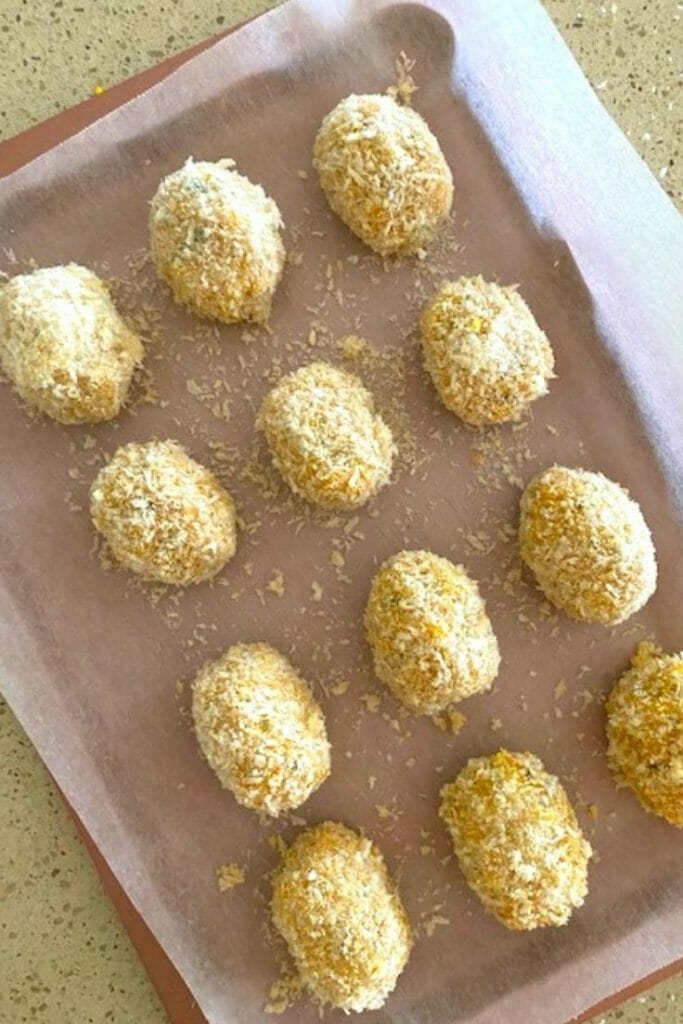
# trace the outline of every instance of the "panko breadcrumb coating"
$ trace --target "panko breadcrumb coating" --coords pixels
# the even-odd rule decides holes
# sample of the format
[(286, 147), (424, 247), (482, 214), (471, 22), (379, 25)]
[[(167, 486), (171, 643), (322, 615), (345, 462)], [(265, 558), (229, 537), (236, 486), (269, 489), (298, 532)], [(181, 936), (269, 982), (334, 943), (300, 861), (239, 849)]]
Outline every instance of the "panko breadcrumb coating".
[(376, 674), (411, 711), (422, 714), (436, 714), (451, 703), (488, 689), (497, 675), (500, 659), (498, 644), (477, 586), (463, 568), (428, 551), (402, 551), (385, 562), (374, 577), (365, 613), (365, 628), (372, 649)]
[(453, 195), (452, 175), (437, 140), (422, 117), (414, 110), (385, 95), (350, 95), (339, 103), (324, 119), (314, 144), (314, 163), (323, 190), (332, 209), (356, 236), (381, 255), (400, 254), (421, 254), (450, 212)]
[(349, 1011), (359, 1012), (380, 1008), (393, 990), (410, 954), (412, 943), (411, 929), (399, 895), (380, 852), (371, 841), (341, 824), (327, 821), (301, 833), (284, 855), (274, 877), (272, 907), (274, 924), (285, 940), (304, 983), (321, 1002)]
[(456, 856), (468, 884), (501, 923), (513, 930), (527, 930), (549, 925), (558, 926), (567, 923), (574, 909), (583, 904), (587, 891), (587, 866), (592, 850), (582, 833), (566, 794), (558, 778), (547, 772), (539, 758), (530, 753), (514, 753), (500, 749), (496, 754), (471, 759), (453, 782), (442, 787), (440, 814), (452, 837)]
[(26, 404), (64, 424), (94, 423), (110, 420), (117, 416), (127, 396), (134, 370), (143, 358), (143, 347), (139, 337), (128, 328), (114, 307), (107, 286), (96, 274), (81, 265), (69, 264), (41, 269), (14, 277), (0, 288), (0, 365)]
[(163, 179), (152, 202), (150, 221), (151, 251), (158, 274), (170, 287), (176, 301), (197, 314), (227, 323), (242, 321), (265, 322), (269, 317), (272, 298), (284, 266), (285, 252), (280, 233), (282, 219), (275, 201), (267, 196), (263, 188), (233, 170), (234, 161), (226, 159), (215, 162), (194, 162), (191, 157), (181, 169)]
[(652, 538), (639, 506), (621, 486), (599, 473), (553, 466), (531, 481), (522, 495), (519, 538), (522, 558), (533, 572), (540, 587), (549, 601), (575, 619), (610, 625), (620, 623), (642, 608), (656, 590), (657, 566)]
[(389, 480), (395, 448), (390, 429), (375, 411), (372, 396), (358, 378), (327, 363), (315, 362), (283, 377), (264, 399), (256, 424), (265, 435), (275, 466), (295, 493), (321, 508), (333, 510), (350, 510), (367, 502)]
[(172, 441), (143, 443), (130, 443), (118, 449), (111, 460), (98, 474), (91, 487), (91, 514), (95, 528), (105, 537), (114, 560), (149, 581), (180, 585), (200, 582), (214, 576), (235, 553), (237, 528), (234, 502), (212, 473), (189, 457), (179, 445)]
[(203, 754), (223, 786), (231, 790), (238, 802), (244, 806), (273, 816), (300, 807), (328, 776), (330, 771), (330, 751), (323, 714), (306, 683), (301, 679), (285, 656), (267, 643), (233, 645), (222, 657), (203, 666), (193, 684), (192, 711), (196, 735)]
[(606, 705), (607, 715), (608, 759), (618, 784), (630, 787), (646, 810), (660, 816), (673, 825), (683, 828), (683, 653), (668, 655), (651, 643), (643, 642), (637, 648), (629, 669), (614, 686)]
[(550, 344), (525, 302), (514, 287), (503, 287), (479, 277), (465, 277), (443, 284), (424, 312), (421, 321), (423, 353), (426, 367), (444, 405), (467, 423), (479, 426), (519, 419), (534, 400), (547, 393), (549, 380), (553, 377), (554, 358)]

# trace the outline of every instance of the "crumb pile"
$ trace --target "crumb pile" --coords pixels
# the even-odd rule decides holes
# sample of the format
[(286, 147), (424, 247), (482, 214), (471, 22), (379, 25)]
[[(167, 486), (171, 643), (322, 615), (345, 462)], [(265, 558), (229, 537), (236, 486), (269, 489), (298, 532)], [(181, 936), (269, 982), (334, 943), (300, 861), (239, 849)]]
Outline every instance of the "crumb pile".
[(244, 884), (246, 875), (244, 869), (241, 865), (231, 862), (219, 866), (216, 870), (218, 888), (221, 893), (227, 892), (240, 885)]
[(479, 276), (445, 283), (426, 308), (421, 318), (422, 344), (425, 364), (444, 405), (467, 423), (480, 426), (519, 419), (533, 401), (547, 393), (549, 380), (553, 377), (554, 358), (550, 344), (524, 300), (514, 287), (502, 287)]
[(309, 688), (282, 654), (267, 643), (233, 645), (220, 659), (204, 664), (193, 683), (192, 712), (197, 739), (204, 756), (224, 787), (230, 789), (240, 804), (275, 817), (284, 811), (297, 809), (324, 781), (330, 773), (330, 751), (323, 714)]
[(409, 956), (412, 944), (411, 931), (402, 903), (378, 848), (368, 839), (340, 824), (327, 822), (304, 831), (286, 852), (274, 877), (272, 911), (275, 925), (286, 941), (304, 983), (319, 1000), (344, 1010), (358, 1012), (380, 1008), (393, 990)]
[(232, 499), (212, 473), (189, 457), (179, 445), (172, 441), (143, 443), (131, 443), (119, 448), (111, 460), (99, 473), (91, 486), (91, 514), (95, 528), (105, 537), (114, 560), (150, 581), (180, 585), (200, 582), (214, 576), (235, 553), (237, 538), (236, 514)]
[(143, 358), (143, 347), (139, 337), (127, 327), (115, 308), (105, 283), (91, 271), (75, 264), (40, 269), (14, 277), (0, 288), (0, 365), (26, 404), (64, 424), (93, 423), (109, 420), (117, 416), (127, 396), (134, 370)]
[(621, 486), (599, 473), (553, 466), (530, 482), (522, 496), (519, 534), (521, 554), (548, 600), (575, 619), (610, 625), (621, 623), (645, 605), (656, 589), (657, 567), (652, 538), (639, 506)]
[(293, 491), (313, 504), (328, 510), (349, 510), (364, 504), (389, 481), (395, 449), (391, 432), (379, 414), (375, 412), (372, 396), (358, 378), (327, 363), (315, 362), (283, 377), (264, 399), (256, 425), (264, 433), (276, 467)]
[(372, 649), (376, 674), (409, 709), (419, 714), (435, 714), (449, 704), (489, 688), (497, 675), (500, 659), (498, 644), (477, 586), (462, 567), (427, 551), (402, 551), (384, 563), (374, 578), (365, 613), (365, 628)]
[(215, 162), (194, 162), (191, 157), (181, 169), (163, 179), (152, 202), (150, 221), (151, 250), (158, 274), (170, 287), (176, 300), (197, 314), (227, 323), (242, 321), (264, 322), (268, 319), (273, 295), (283, 271), (285, 252), (280, 233), (282, 219), (275, 201), (266, 195), (263, 188), (233, 170), (234, 162), (228, 159)]
[(580, 829), (574, 812), (559, 779), (547, 772), (538, 757), (529, 753), (513, 753), (501, 750), (491, 756), (471, 759), (453, 782), (442, 788), (440, 814), (452, 837), (456, 856), (468, 884), (500, 922), (513, 930), (527, 930), (542, 926), (566, 924), (575, 908), (583, 904), (587, 891), (587, 864), (592, 852)]
[(683, 653), (667, 655), (650, 643), (640, 643), (632, 660), (631, 667), (614, 686), (607, 703), (608, 759), (618, 783), (632, 789), (645, 809), (679, 827), (683, 827)]
[(379, 254), (421, 254), (450, 212), (453, 195), (452, 175), (437, 140), (422, 117), (414, 110), (385, 95), (350, 95), (339, 103), (324, 119), (314, 144), (314, 163), (323, 190), (332, 209), (359, 238)]

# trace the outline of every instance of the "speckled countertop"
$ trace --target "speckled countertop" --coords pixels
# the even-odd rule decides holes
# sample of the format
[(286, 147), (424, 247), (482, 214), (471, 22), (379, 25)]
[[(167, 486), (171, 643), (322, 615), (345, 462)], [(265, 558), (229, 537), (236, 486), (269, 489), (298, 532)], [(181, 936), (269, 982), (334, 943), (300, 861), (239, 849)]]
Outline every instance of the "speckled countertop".
[[(0, 700), (0, 763), (4, 767), (0, 799), (0, 1016), (1, 1024), (106, 1024), (163, 1024), (167, 1020), (45, 770), (8, 708)], [(13, 0), (0, 0), (0, 138), (8, 137), (103, 88), (274, 4), (269, 0)], [(683, 4), (668, 0), (545, 0), (546, 6), (603, 101), (678, 206), (683, 207), (683, 155), (680, 151), (683, 47)], [(680, 1024), (683, 1019), (683, 977), (678, 977), (596, 1019), (595, 1024)]]

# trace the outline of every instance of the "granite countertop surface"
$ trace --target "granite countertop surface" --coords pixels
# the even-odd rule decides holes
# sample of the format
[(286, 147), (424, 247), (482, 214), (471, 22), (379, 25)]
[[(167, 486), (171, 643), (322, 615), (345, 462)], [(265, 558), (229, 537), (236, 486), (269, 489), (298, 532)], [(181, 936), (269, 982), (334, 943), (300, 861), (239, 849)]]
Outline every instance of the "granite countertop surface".
[[(4, 767), (0, 804), (0, 1020), (5, 1024), (110, 1024), (162, 1024), (168, 1020), (108, 899), (57, 792), (32, 747), (6, 705), (0, 699), (0, 763)], [(0, 0), (0, 138), (7, 138), (37, 122), (194, 43), (274, 5), (272, 0), (65, 0)], [(683, 154), (680, 150), (683, 47), (683, 4), (668, 0), (545, 0), (545, 5), (599, 96), (678, 207), (683, 208)], [(678, 976), (594, 1020), (596, 1024), (682, 1024), (683, 1016), (683, 976)]]

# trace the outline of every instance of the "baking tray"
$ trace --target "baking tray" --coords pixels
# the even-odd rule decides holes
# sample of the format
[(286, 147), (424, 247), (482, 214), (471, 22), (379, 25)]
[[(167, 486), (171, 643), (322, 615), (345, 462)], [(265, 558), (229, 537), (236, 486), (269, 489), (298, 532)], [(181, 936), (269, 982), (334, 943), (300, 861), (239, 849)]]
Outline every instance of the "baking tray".
[[(639, 244), (642, 246), (647, 236), (651, 236), (650, 241), (654, 246), (654, 242), (658, 239), (661, 244), (662, 239), (666, 237), (666, 232), (670, 230), (671, 224), (667, 219), (662, 207), (658, 206), (662, 201), (658, 194), (655, 201), (655, 195), (652, 184), (645, 175), (640, 181), (634, 182), (632, 173), (631, 180), (627, 181), (627, 185), (632, 189), (638, 188), (640, 202), (638, 223), (632, 226), (630, 233), (631, 237), (630, 254), (629, 251), (629, 246), (622, 247), (622, 251), (626, 250), (623, 257), (624, 266), (622, 269), (622, 274), (616, 273), (616, 279), (611, 280), (611, 286), (616, 289), (623, 284), (624, 279), (627, 279), (632, 267), (635, 262), (633, 258), (635, 250)], [(167, 994), (165, 1001), (169, 1004), (169, 1010), (173, 1016), (175, 1006), (176, 1019), (185, 1021), (190, 1019), (187, 1015), (190, 1011), (184, 1006), (180, 1007), (176, 1002), (180, 997), (180, 988), (172, 988), (170, 990), (166, 987), (173, 976), (173, 971), (168, 960), (165, 964), (160, 973), (159, 964), (152, 964), (152, 974), (162, 991), (162, 996), (166, 990), (171, 992), (170, 998)], [(616, 139), (619, 138), (619, 143), (623, 144), (623, 140), (617, 134), (608, 119), (599, 120), (597, 108), (591, 110), (592, 117), (588, 119), (588, 127), (592, 127), (595, 131), (599, 127), (605, 134), (604, 144), (606, 152), (610, 153), (610, 143), (615, 147), (611, 152), (611, 155), (614, 159), (619, 152), (622, 157), (628, 152), (628, 158), (627, 163), (629, 172), (633, 172), (633, 155), (628, 149), (620, 151)], [(679, 243), (679, 238), (675, 234), (668, 237), (673, 241), (674, 246), (664, 247), (664, 254), (660, 258), (658, 265), (651, 268), (653, 277), (656, 269), (662, 293), (665, 291), (666, 277), (667, 273), (671, 273), (675, 266), (675, 245)], [(611, 246), (606, 246), (604, 255), (608, 255), (613, 247), (615, 241), (614, 237), (609, 238), (610, 232), (613, 236), (619, 232), (615, 231), (615, 227), (620, 230), (623, 228), (623, 217), (617, 216), (613, 203), (605, 202), (601, 214), (605, 221), (599, 226), (604, 228), (604, 224), (610, 224), (610, 217), (612, 218), (611, 223), (613, 231), (609, 232), (602, 231), (602, 239), (609, 239)], [(454, 17), (458, 17), (462, 19), (462, 24), (467, 25), (468, 19), (470, 19), (469, 29), (476, 27), (476, 19), (482, 17), (482, 13), (477, 4), (455, 4), (451, 6), (451, 12)], [(560, 234), (561, 224), (552, 225), (547, 222), (543, 223), (543, 217), (538, 216), (539, 213), (547, 215), (547, 210), (531, 210), (530, 212), (536, 216), (536, 222), (535, 226), (546, 239), (552, 242), (553, 236)], [(589, 185), (594, 184), (590, 180), (590, 174), (584, 178), (583, 184), (586, 188), (586, 193), (596, 205), (597, 208), (609, 193), (609, 180), (602, 181), (600, 189), (592, 191)], [(650, 942), (650, 947), (645, 946), (645, 954), (642, 959), (641, 963), (651, 965), (663, 951), (658, 950), (656, 938), (653, 939), (651, 931), (645, 939), (645, 943)], [(486, 106), (479, 106), (477, 110), (468, 112), (470, 115), (475, 114), (478, 125), (487, 127), (494, 134), (492, 127), (493, 110), (484, 108)], [(517, 25), (516, 32), (520, 31), (524, 34), (534, 29), (542, 29), (546, 34), (548, 31), (548, 26), (542, 21), (536, 21), (538, 14), (536, 11), (530, 19), (521, 18), (522, 22), (527, 21), (527, 24)], [(37, 145), (41, 144), (40, 132), (35, 130), (25, 134), (23, 138), (16, 141), (24, 148), (24, 154), (33, 145)], [(129, 923), (136, 922), (132, 925), (134, 930), (139, 929), (137, 941), (141, 943), (142, 947), (147, 950), (147, 959), (149, 956), (149, 947), (147, 942), (147, 938), (140, 938), (141, 934), (147, 937), (148, 933), (145, 925), (140, 926), (140, 920), (127, 914)], [(490, 11), (494, 18), (494, 23), (479, 23), (480, 28), (488, 27), (489, 33), (489, 39), (491, 47), (495, 45), (495, 19), (499, 18), (499, 26), (503, 26), (505, 22), (502, 16), (502, 11)], [(552, 58), (559, 59), (559, 54), (566, 62), (566, 56), (560, 48), (557, 52), (552, 52), (552, 45), (557, 46), (557, 41), (546, 37), (543, 40), (544, 47), (551, 47), (550, 52), (544, 53), (544, 63), (551, 62)], [(534, 139), (532, 140), (537, 156), (539, 151), (539, 145), (543, 140), (543, 117), (539, 116), (534, 127)], [(504, 163), (503, 156), (499, 153), (494, 155), (499, 159), (493, 161), (498, 164), (498, 171), (503, 174), (510, 174), (515, 173), (517, 176), (517, 182), (519, 187), (519, 168), (511, 168), (509, 165), (505, 166), (500, 166)], [(659, 453), (666, 451), (666, 447), (670, 442), (669, 434), (674, 432), (667, 430), (663, 430), (663, 436), (656, 437)], [(602, 983), (593, 975), (588, 979), (591, 984), (582, 986), (584, 992), (600, 990), (600, 985), (603, 985), (602, 991), (604, 992), (604, 980)], [(17, 158), (16, 153), (16, 145), (12, 148), (13, 144), (6, 144), (0, 151), (0, 157), (4, 158), (5, 154), (9, 152), (9, 159), (21, 159), (21, 149)], [(532, 995), (525, 996), (522, 993), (522, 1000), (519, 1004), (519, 1007), (525, 1005), (525, 999), (527, 1011), (535, 1005), (535, 1000), (538, 996), (538, 990)], [(613, 954), (612, 958), (608, 958), (610, 963), (619, 962), (619, 954), (618, 949), (620, 936), (616, 935), (611, 952)], [(606, 324), (601, 324), (602, 336), (610, 339), (614, 339), (614, 325)], [(88, 116), (90, 111), (94, 111), (96, 106), (102, 101), (100, 99), (82, 107), (79, 116)], [(667, 302), (665, 294), (659, 294), (660, 304), (653, 307), (660, 315), (667, 307)], [(630, 980), (634, 975), (633, 966), (622, 965), (621, 977)], [(557, 160), (562, 163), (562, 139), (554, 139)], [(628, 210), (629, 196), (629, 187), (623, 188), (621, 198), (624, 207)], [(573, 119), (576, 125), (581, 122), (581, 115), (586, 115), (586, 111), (578, 109), (573, 112)], [(455, 749), (457, 741), (451, 741), (449, 753), (453, 762), (455, 753), (458, 758), (462, 755)], [(595, 956), (599, 956), (599, 954), (595, 954), (591, 964), (585, 964), (586, 972), (597, 972), (596, 961)], [(604, 313), (604, 302), (594, 300), (601, 298), (593, 293), (591, 297), (600, 311)], [(573, 254), (585, 257), (578, 262), (582, 269), (586, 269), (585, 253), (580, 253), (580, 246), (578, 254), (575, 249)], [(652, 343), (652, 351), (656, 353), (658, 344), (661, 344), (661, 333), (659, 338), (655, 337)], [(649, 289), (651, 295), (650, 281), (641, 282), (642, 292), (647, 293)], [(281, 31), (286, 38), (287, 32), (286, 26), (283, 23), (278, 26), (274, 25), (276, 31)], [(469, 74), (473, 74), (472, 61), (470, 61), (470, 65), (466, 68), (462, 68), (463, 74), (466, 70)], [(526, 183), (529, 187), (529, 192), (526, 198), (530, 198), (532, 191), (532, 182), (527, 181)], [(673, 490), (676, 484), (676, 479), (669, 481), (670, 486), (669, 491)], [(56, 126), (60, 119), (53, 119), (51, 131), (54, 131)], [(656, 828), (655, 824), (648, 818), (645, 823), (652, 828)], [(648, 432), (646, 438), (649, 444), (652, 445), (652, 434)], [(643, 188), (648, 196), (648, 202), (643, 203)], [(577, 137), (572, 140), (571, 131), (569, 137), (565, 141), (577, 143)], [(640, 822), (642, 818), (637, 815), (633, 815), (633, 822)], [(411, 37), (413, 42), (416, 38), (419, 44), (419, 31)], [(669, 513), (670, 506), (663, 505), (665, 515)], [(136, 80), (128, 84), (135, 92)], [(555, 249), (551, 254), (557, 259), (559, 250)], [(675, 969), (676, 965), (670, 965), (671, 967), (663, 969), (667, 971)], [(440, 129), (439, 134), (443, 141), (444, 130)], [(586, 1000), (584, 995), (579, 994), (578, 998), (584, 1000), (584, 1005)], [(143, 82), (137, 82), (143, 89), (147, 83)], [(420, 8), (416, 5), (413, 5), (415, 11), (419, 12)], [(396, 39), (392, 41), (398, 45), (402, 40)], [(628, 367), (620, 367), (625, 374), (628, 369)], [(558, 190), (563, 181), (558, 180), (557, 184)], [(665, 501), (671, 501), (669, 494), (668, 492)], [(630, 917), (633, 924), (634, 913), (631, 912)], [(20, 701), (14, 700), (15, 709)], [(629, 325), (632, 329), (635, 321), (631, 321)], [(386, 69), (383, 69), (384, 80), (386, 78)], [(626, 322), (628, 324), (627, 310), (625, 310)], [(606, 963), (603, 950), (603, 955), (602, 964)], [(502, 94), (502, 88), (498, 94), (500, 100)], [(560, 97), (556, 96), (553, 101), (557, 102)], [(114, 97), (110, 94), (109, 99), (110, 103)], [(416, 12), (415, 17), (419, 19), (420, 14)], [(506, 160), (510, 155), (509, 153), (504, 155)], [(639, 410), (642, 414), (642, 405), (639, 405)], [(602, 1007), (596, 1007), (594, 1012), (596, 1012)], [(523, 52), (523, 47), (519, 54), (520, 58)], [(121, 101), (127, 97), (122, 94)], [(551, 111), (545, 110), (545, 116)], [(389, 7), (389, 5), (377, 5), (378, 7), (383, 6)], [(662, 322), (666, 325), (666, 317)], [(600, 230), (595, 233), (600, 236)], [(642, 251), (647, 252), (647, 246)], [(584, 982), (586, 979), (586, 973), (584, 973)], [(585, 218), (585, 213), (584, 217), (576, 219), (581, 220)], [(566, 240), (567, 232), (563, 236)], [(664, 836), (664, 832), (659, 832), (662, 836)], [(670, 261), (669, 266), (664, 265)], [(292, 1014), (297, 1014), (296, 1009)], [(474, 24), (470, 21), (474, 18)], [(416, 22), (416, 26), (419, 26), (419, 22)], [(454, 1019), (460, 1019), (460, 1017), (454, 1017)], [(50, 762), (50, 758), (48, 758), (48, 765)], [(643, 396), (638, 396), (639, 400)], [(619, 971), (616, 976), (619, 977)], [(594, 237), (591, 242), (595, 241)], [(656, 336), (657, 330), (654, 331)], [(493, 93), (497, 90), (493, 89)], [(324, 109), (323, 105), (320, 109)], [(623, 210), (619, 211), (623, 214)], [(640, 298), (642, 302), (642, 294)], [(463, 709), (467, 712), (467, 708)], [(175, 983), (171, 982), (171, 986)], [(647, 180), (647, 187), (645, 183)], [(3, 164), (4, 167), (8, 166)]]

